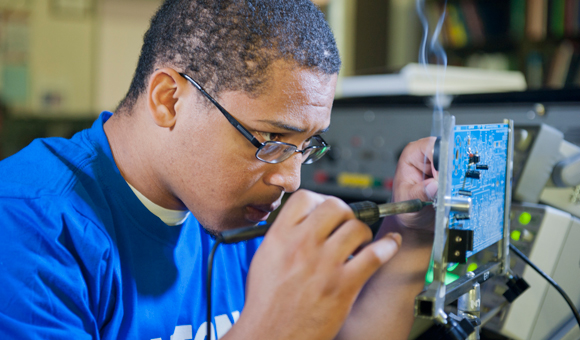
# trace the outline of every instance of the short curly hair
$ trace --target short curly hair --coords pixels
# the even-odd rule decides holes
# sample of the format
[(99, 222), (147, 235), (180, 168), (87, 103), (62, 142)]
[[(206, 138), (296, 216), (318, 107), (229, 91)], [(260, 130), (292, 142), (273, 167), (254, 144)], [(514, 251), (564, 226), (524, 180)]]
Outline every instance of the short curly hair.
[(137, 67), (127, 95), (116, 110), (131, 111), (139, 96), (146, 92), (148, 78), (154, 72), (155, 68), (169, 66), (188, 74), (205, 87), (207, 91), (215, 95), (227, 90), (234, 91), (242, 90), (250, 94), (258, 94), (268, 79), (268, 67), (277, 60), (289, 61), (300, 67), (312, 68), (325, 74), (338, 74), (341, 62), (332, 32), (319, 9), (309, 0), (166, 0), (151, 20), (150, 27), (146, 33)]

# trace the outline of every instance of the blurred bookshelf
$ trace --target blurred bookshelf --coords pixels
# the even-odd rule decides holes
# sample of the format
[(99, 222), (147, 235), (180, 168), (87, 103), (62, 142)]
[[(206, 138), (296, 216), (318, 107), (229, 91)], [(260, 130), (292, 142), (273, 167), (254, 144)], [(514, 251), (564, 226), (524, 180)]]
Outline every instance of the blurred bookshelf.
[[(510, 69), (520, 71), (525, 75), (529, 89), (576, 87), (580, 86), (579, 64), (580, 60), (580, 9), (578, 0), (459, 0), (448, 1), (447, 8), (448, 15), (444, 26), (442, 38), (451, 65), (476, 66), (478, 62), (485, 62), (485, 56), (496, 59), (498, 64), (502, 62)], [(429, 1), (429, 10), (436, 15), (441, 12), (445, 0)]]
[[(529, 89), (549, 88), (554, 89), (580, 87), (580, 0), (447, 0), (426, 0), (425, 9), (432, 31), (446, 3), (446, 16), (440, 38), (448, 58), (448, 65), (498, 70), (521, 71), (525, 76)], [(353, 76), (396, 72), (409, 63), (417, 62), (422, 29), (416, 13), (415, 0), (333, 0), (323, 7), (336, 36), (345, 66), (341, 76)], [(341, 15), (332, 14), (341, 11)]]

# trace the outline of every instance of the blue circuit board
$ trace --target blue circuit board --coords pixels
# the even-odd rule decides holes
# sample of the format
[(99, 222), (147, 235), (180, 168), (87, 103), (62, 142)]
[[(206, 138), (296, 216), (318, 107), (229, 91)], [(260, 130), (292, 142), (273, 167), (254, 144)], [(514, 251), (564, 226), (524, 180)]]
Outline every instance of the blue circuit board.
[(506, 181), (506, 170), (508, 150), (508, 137), (509, 129), (508, 124), (488, 124), (486, 125), (461, 125), (455, 126), (454, 141), (451, 196), (472, 197), (472, 210), (468, 220), (464, 214), (451, 212), (449, 227), (453, 229), (466, 229), (473, 230), (473, 250), (466, 253), (468, 257), (503, 239), (505, 201)]

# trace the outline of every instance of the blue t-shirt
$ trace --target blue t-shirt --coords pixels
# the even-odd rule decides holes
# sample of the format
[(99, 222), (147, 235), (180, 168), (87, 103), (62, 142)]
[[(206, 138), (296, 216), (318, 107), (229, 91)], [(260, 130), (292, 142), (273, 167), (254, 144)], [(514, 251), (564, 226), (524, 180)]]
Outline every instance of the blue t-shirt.
[[(214, 241), (191, 215), (182, 226), (168, 226), (146, 208), (133, 193), (121, 175), (114, 161), (103, 126), (112, 113), (104, 111), (91, 128), (78, 133), (70, 139), (54, 138), (36, 140), (20, 152), (0, 163), (0, 339), (163, 339), (172, 340), (189, 339), (204, 340), (206, 333), (206, 282), (207, 258)], [(250, 262), (262, 239), (230, 245), (220, 245), (215, 255), (212, 292), (214, 324), (218, 338), (222, 336), (238, 318), (244, 304), (246, 278)]]

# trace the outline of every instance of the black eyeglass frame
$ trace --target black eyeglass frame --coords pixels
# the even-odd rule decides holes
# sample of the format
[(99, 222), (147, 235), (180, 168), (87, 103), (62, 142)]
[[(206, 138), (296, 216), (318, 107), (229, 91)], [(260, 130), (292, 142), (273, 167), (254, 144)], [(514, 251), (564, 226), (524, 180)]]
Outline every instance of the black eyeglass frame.
[[(237, 130), (257, 148), (255, 156), (258, 160), (272, 164), (280, 163), (289, 158), (295, 153), (298, 152), (304, 154), (305, 151), (326, 148), (328, 149), (319, 157), (308, 163), (308, 155), (302, 164), (311, 164), (319, 159), (330, 149), (330, 145), (319, 135), (314, 136), (322, 143), (322, 146), (309, 146), (302, 150), (301, 150), (295, 145), (288, 143), (276, 141), (267, 141), (262, 143), (244, 127), (224, 108), (210, 95), (205, 90), (205, 89), (188, 75), (184, 73), (178, 73), (196, 87), (226, 118)], [(258, 153), (269, 144), (277, 144), (290, 146), (295, 149), (294, 153), (288, 155), (287, 157), (281, 160), (272, 161), (268, 161), (258, 157)]]

